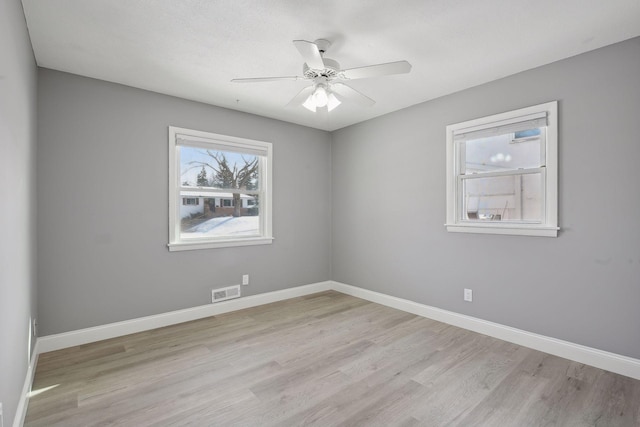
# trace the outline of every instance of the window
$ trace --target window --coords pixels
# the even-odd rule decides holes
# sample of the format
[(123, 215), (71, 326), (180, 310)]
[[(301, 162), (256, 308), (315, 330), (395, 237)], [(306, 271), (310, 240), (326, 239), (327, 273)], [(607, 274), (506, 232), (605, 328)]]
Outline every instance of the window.
[(558, 232), (557, 221), (557, 101), (451, 125), (446, 127), (447, 159), (447, 230), (451, 232), (506, 234), (556, 237)]
[(183, 201), (183, 205), (199, 205), (199, 199), (197, 198), (190, 198), (184, 197), (182, 199)]
[[(169, 250), (173, 251), (251, 245), (270, 244), (273, 238), (271, 229), (272, 219), (271, 201), (272, 161), (272, 144), (264, 142), (174, 127), (169, 127), (169, 238)], [(256, 202), (250, 208), (247, 203), (248, 199)]]

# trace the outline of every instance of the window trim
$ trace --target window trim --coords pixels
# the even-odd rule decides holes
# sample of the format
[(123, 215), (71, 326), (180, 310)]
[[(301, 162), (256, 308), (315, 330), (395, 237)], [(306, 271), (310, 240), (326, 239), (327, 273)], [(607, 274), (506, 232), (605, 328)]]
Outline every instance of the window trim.
[[(558, 231), (558, 165), (557, 150), (558, 128), (557, 100), (542, 104), (453, 124), (446, 127), (446, 219), (445, 226), (448, 232), (534, 236), (549, 237), (557, 237)], [(464, 130), (486, 129), (496, 126), (513, 123), (520, 117), (535, 115), (546, 113), (547, 122), (545, 143), (543, 148), (545, 164), (541, 167), (543, 174), (543, 189), (544, 193), (542, 198), (543, 220), (540, 224), (513, 222), (479, 222), (460, 219), (459, 211), (462, 207), (462, 195), (458, 184), (460, 168), (460, 159), (461, 153), (458, 152), (458, 144), (454, 139), (454, 134), (459, 133)]]
[[(273, 239), (272, 230), (272, 143), (266, 142), (171, 126), (169, 126), (169, 240), (168, 247), (169, 251), (177, 251), (272, 244)], [(180, 180), (180, 169), (178, 149), (182, 145), (177, 142), (179, 137), (188, 137), (188, 143), (183, 145), (207, 148), (213, 146), (217, 149), (232, 151), (242, 150), (246, 152), (259, 151), (266, 154), (260, 157), (260, 184), (261, 188), (258, 192), (264, 200), (261, 204), (260, 218), (262, 235), (247, 237), (205, 239), (207, 238), (180, 240), (180, 205), (179, 201), (182, 184)], [(228, 189), (204, 189), (202, 190), (213, 195), (222, 192), (228, 192)]]

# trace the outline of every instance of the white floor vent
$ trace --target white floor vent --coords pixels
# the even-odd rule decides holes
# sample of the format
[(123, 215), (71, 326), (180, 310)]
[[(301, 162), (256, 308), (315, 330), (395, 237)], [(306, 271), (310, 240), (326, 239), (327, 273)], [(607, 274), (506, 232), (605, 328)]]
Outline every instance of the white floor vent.
[(237, 298), (241, 296), (241, 289), (240, 285), (236, 285), (228, 287), (222, 288), (212, 290), (212, 303), (214, 303), (230, 299)]

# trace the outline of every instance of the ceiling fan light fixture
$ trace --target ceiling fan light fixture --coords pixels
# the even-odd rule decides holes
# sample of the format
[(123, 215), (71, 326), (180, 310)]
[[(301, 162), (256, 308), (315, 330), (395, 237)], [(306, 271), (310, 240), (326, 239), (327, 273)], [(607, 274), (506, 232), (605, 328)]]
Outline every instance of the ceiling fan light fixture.
[(314, 98), (314, 94), (311, 94), (302, 105), (307, 109), (310, 111), (315, 113), (316, 111), (316, 103)]
[(326, 90), (324, 86), (320, 85), (319, 84), (313, 94), (314, 102), (315, 100), (315, 105), (318, 107), (323, 107), (327, 105), (328, 101), (328, 95)]
[(337, 107), (341, 104), (340, 100), (332, 93), (330, 92), (328, 95), (327, 107), (329, 112), (336, 108)]

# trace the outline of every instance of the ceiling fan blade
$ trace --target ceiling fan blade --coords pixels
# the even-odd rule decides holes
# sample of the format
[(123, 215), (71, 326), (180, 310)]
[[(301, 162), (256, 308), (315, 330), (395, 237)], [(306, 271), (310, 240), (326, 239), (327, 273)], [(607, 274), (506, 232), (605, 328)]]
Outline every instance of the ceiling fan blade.
[(315, 43), (303, 40), (294, 40), (293, 42), (295, 46), (302, 56), (305, 62), (311, 69), (315, 69), (322, 70), (326, 68), (319, 50), (317, 45)]
[(286, 106), (286, 108), (297, 107), (301, 106), (306, 100), (313, 92), (314, 90), (314, 86), (307, 86), (300, 91)]
[(294, 76), (285, 76), (283, 77), (270, 77), (250, 78), (246, 78), (232, 79), (231, 82), (238, 83), (244, 83), (265, 82), (277, 81), (290, 80), (300, 80), (305, 79), (304, 77)]
[(342, 83), (336, 82), (331, 85), (332, 91), (341, 98), (356, 102), (362, 105), (367, 106), (372, 106), (376, 103), (374, 100), (347, 85)]
[(342, 77), (346, 79), (357, 79), (374, 77), (397, 74), (408, 73), (412, 67), (410, 63), (406, 61), (398, 61), (396, 62), (386, 63), (343, 70), (341, 73)]

